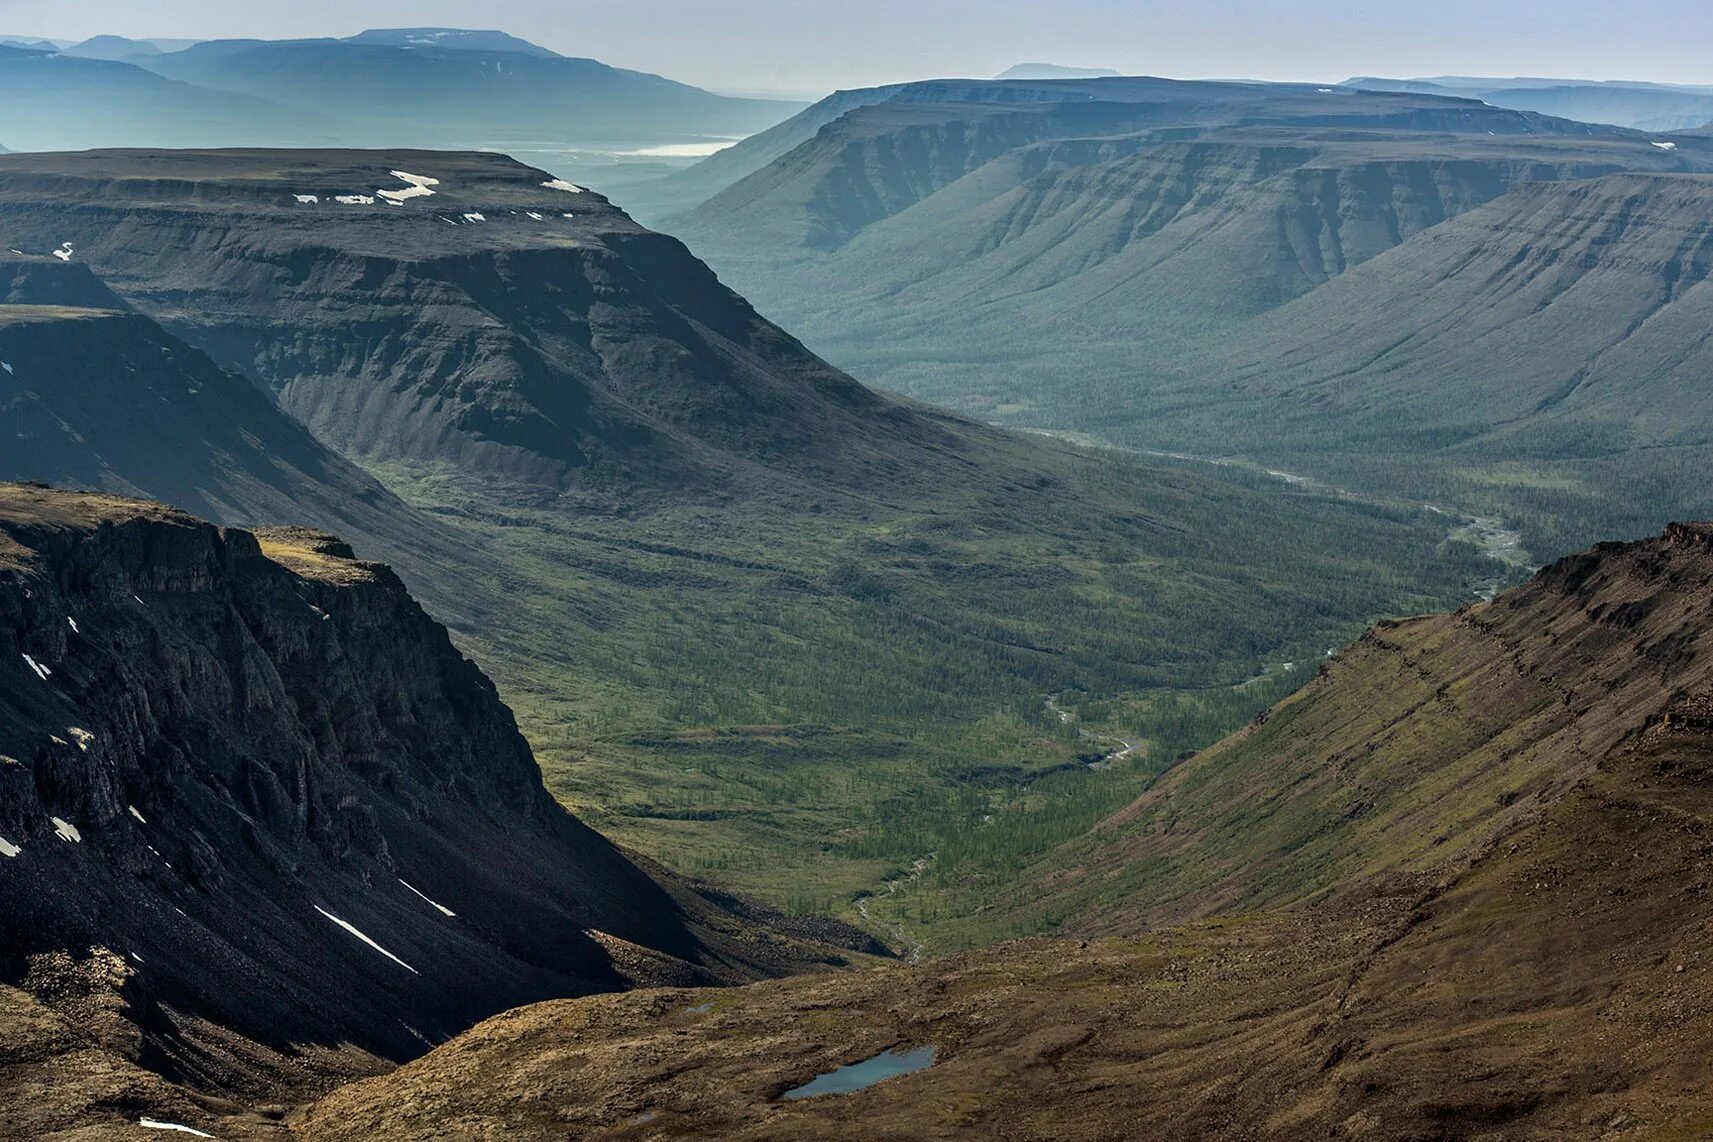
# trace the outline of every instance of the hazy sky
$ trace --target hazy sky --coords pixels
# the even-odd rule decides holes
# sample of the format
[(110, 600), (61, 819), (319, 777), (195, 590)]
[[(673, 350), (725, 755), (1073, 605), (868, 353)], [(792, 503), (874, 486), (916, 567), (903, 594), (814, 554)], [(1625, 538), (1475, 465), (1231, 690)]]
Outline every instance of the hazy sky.
[(1420, 75), (1447, 73), (1555, 75), (1713, 83), (1713, 64), (1706, 50), (1713, 14), (1709, 0), (1432, 0), (1402, 4), (1389, 0), (769, 0), (280, 0), (0, 0), (0, 34), (80, 38), (100, 32), (193, 38), (346, 35), (367, 27), (421, 25), (503, 28), (554, 49), (717, 88), (817, 91), (938, 75), (988, 76), (1022, 60), (1113, 67), (1132, 74), (1334, 80), (1353, 74)]

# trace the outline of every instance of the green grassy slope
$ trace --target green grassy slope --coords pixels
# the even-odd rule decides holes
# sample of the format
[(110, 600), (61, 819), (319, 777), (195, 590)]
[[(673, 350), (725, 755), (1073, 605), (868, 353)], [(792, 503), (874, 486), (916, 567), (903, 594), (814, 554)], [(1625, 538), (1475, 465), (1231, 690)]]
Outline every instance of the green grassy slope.
[(1532, 814), (1584, 778), (1596, 759), (1641, 732), (1677, 700), (1708, 685), (1710, 637), (1701, 618), (1711, 551), (1705, 525), (1628, 546), (1613, 544), (1562, 561), (1495, 601), (1448, 614), (1379, 625), (1323, 667), (1313, 682), (1244, 729), (1176, 767), (1133, 804), (1043, 857), (1000, 894), (934, 869), (888, 900), (894, 914), (927, 922), (931, 938), (957, 944), (1020, 931), (1130, 932), (1195, 917), (1300, 904), (1375, 877), (1457, 865), (1497, 832)]

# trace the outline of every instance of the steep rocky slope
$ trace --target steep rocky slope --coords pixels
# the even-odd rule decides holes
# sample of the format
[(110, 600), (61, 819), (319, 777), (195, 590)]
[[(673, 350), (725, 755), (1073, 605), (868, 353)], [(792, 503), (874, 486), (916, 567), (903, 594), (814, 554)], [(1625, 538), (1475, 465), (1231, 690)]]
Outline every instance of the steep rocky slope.
[(195, 1089), (255, 1098), (413, 1056), (482, 1017), (529, 1000), (664, 982), (732, 982), (843, 957), (833, 948), (786, 935), (787, 921), (632, 861), (557, 805), (496, 691), (383, 566), (355, 561), (341, 542), (315, 532), (220, 529), (155, 504), (6, 484), (0, 488), (0, 975), (129, 1060)]
[[(672, 990), (540, 1006), (500, 1016), (397, 1073), (341, 1090), (290, 1120), (296, 1138), (341, 1141), (416, 1137), (456, 1121), (470, 1137), (1692, 1139), (1713, 1123), (1713, 1101), (1699, 1078), (1713, 1057), (1712, 961), (1700, 949), (1713, 910), (1708, 898), (1709, 830), (1713, 829), (1713, 525), (1678, 527), (1646, 543), (1611, 545), (1560, 563), (1522, 590), (1457, 615), (1377, 631), (1262, 725), (1194, 761), (1099, 838), (1094, 851), (1112, 853), (1091, 878), (1134, 867), (1115, 900), (1186, 883), (1148, 850), (1196, 853), (1214, 872), (1193, 889), (1205, 909), (1231, 909), (1221, 876), (1250, 884), (1250, 901), (1320, 900), (1269, 913), (1194, 923), (1116, 940), (1027, 942), (917, 968), (757, 985), (717, 996)], [(892, 1046), (936, 1045), (933, 1067), (856, 1094), (783, 1101), (781, 1094), (809, 1077)], [(1301, 861), (1327, 872), (1323, 890), (1253, 895)], [(1380, 842), (1366, 862), (1340, 859), (1335, 841)], [(1148, 848), (1120, 839), (1153, 820)]]

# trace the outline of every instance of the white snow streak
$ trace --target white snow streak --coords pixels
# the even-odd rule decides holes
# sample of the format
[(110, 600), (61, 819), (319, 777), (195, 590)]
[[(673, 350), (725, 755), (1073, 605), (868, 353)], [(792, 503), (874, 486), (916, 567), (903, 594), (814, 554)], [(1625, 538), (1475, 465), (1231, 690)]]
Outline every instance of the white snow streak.
[(401, 171), (393, 170), (389, 174), (410, 185), (404, 189), (380, 190), (376, 192), (380, 197), (397, 205), (407, 199), (430, 196), (436, 192), (429, 188), (439, 185), (440, 180), (429, 177), (416, 175)]
[(427, 903), (448, 917), (455, 917), (456, 913), (433, 900), (400, 877), (398, 882)]
[(0, 369), (2, 369), (9, 375), (15, 375), (14, 367), (10, 363), (0, 362)]
[(316, 195), (307, 195), (299, 194), (294, 196), (298, 204), (319, 204), (319, 197)]
[(211, 1139), (215, 1136), (184, 1125), (156, 1120), (143, 1116), (139, 1121), (139, 1126), (143, 1128), (187, 1134), (199, 1138)]
[(486, 221), (485, 216), (480, 213), (471, 212), (462, 215), (465, 221), (473, 223)]
[(67, 619), (68, 624), (73, 633), (80, 633), (79, 627), (74, 618), (68, 616)]
[(51, 669), (41, 664), (30, 655), (26, 653), (21, 656), (27, 664), (37, 675), (41, 679), (46, 681), (52, 673)]
[(51, 820), (55, 827), (55, 832), (61, 839), (71, 843), (81, 843), (82, 837), (78, 829), (67, 821), (57, 817), (52, 817)]
[(1677, 148), (1677, 144), (1673, 142), (1655, 142), (1651, 144), (1657, 148), (1666, 151), (1675, 151)]
[(369, 195), (340, 195), (335, 197), (335, 201), (341, 204), (354, 205), (360, 204), (365, 205), (374, 204), (376, 200), (375, 196)]
[(147, 821), (135, 806), (127, 806), (129, 813), (140, 823), (146, 825)]
[(21, 847), (13, 844), (0, 836), (0, 855), (9, 858), (14, 858), (20, 855), (22, 851)]
[(73, 254), (73, 245), (69, 242), (65, 242), (57, 249), (53, 251), (53, 256), (64, 262), (68, 262), (72, 260)]
[(554, 179), (541, 184), (544, 188), (560, 190), (572, 193), (584, 193), (584, 189), (563, 179)]
[(319, 906), (315, 906), (316, 911), (391, 960), (415, 974), (420, 974), (416, 969), (386, 949), (348, 922), (323, 909)]
[[(529, 211), (531, 212), (526, 212), (528, 217), (537, 221), (544, 221), (544, 216), (537, 212)], [(9, 365), (8, 367), (7, 366), (9, 372)]]

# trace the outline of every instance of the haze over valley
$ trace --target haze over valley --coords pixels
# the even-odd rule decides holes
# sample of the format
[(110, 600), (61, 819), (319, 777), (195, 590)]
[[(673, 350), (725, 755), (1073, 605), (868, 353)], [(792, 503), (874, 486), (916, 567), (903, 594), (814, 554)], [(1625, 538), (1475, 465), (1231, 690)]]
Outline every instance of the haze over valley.
[(104, 3), (66, 14), (0, 10), (0, 464), (0, 1139), (857, 1138), (1693, 1138), (1705, 1132), (1713, 1021), (1704, 1001), (1712, 556), (1713, 85), (1591, 12), (1531, 41), (1528, 3), (1487, 14), (1488, 44), (1453, 52), (1439, 13), (1368, 16), (1329, 40), (1242, 5), (1140, 17), (1076, 3), (1054, 18), (946, 1), (864, 22), (761, 2), (655, 11), (651, 38), (593, 9), (584, 22), (500, 0), (505, 30), (457, 27), (433, 0), (382, 5), (390, 26), (358, 29), (327, 7), (242, 15), (184, 0), (147, 19)]

